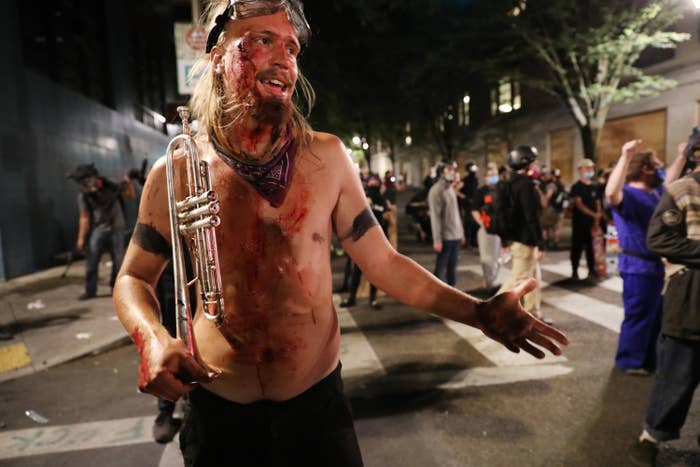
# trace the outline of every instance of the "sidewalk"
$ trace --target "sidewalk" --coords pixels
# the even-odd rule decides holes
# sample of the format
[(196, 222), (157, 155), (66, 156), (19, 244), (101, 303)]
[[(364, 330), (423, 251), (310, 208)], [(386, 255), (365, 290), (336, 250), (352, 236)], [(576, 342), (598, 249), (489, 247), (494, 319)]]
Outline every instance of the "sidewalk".
[(98, 297), (90, 300), (81, 301), (77, 299), (84, 291), (85, 261), (77, 261), (71, 265), (66, 276), (62, 277), (66, 267), (60, 266), (0, 283), (0, 326), (14, 334), (13, 339), (0, 341), (0, 382), (27, 375), (88, 354), (100, 352), (106, 348), (128, 341), (129, 337), (115, 315), (108, 283), (110, 269), (106, 254), (100, 266)]

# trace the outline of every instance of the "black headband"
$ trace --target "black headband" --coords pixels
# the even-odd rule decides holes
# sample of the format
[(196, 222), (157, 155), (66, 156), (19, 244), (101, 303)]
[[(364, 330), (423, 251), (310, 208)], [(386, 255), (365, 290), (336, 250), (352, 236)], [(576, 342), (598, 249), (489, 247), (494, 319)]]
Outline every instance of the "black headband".
[(206, 46), (205, 52), (210, 53), (212, 48), (215, 46), (218, 39), (223, 30), (231, 15), (230, 10), (230, 5), (224, 11), (215, 18), (215, 26), (211, 30), (208, 36)]

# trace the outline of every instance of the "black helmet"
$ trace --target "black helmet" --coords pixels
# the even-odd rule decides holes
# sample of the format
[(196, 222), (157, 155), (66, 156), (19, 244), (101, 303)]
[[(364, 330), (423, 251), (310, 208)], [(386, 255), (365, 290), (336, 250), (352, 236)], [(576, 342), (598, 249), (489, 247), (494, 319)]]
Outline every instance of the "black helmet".
[(524, 168), (536, 160), (538, 156), (537, 150), (533, 145), (532, 147), (523, 145), (518, 145), (508, 155), (508, 166), (514, 170), (519, 170)]

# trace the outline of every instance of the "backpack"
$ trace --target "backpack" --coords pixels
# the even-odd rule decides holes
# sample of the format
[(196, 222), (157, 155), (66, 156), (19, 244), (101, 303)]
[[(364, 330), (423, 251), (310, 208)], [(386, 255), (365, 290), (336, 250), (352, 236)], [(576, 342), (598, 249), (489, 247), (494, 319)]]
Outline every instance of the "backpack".
[(514, 223), (517, 216), (515, 202), (512, 192), (512, 181), (508, 180), (499, 182), (497, 188), (495, 198), (493, 202), (493, 211), (490, 233), (498, 235), (504, 244), (511, 242), (515, 236), (515, 228)]

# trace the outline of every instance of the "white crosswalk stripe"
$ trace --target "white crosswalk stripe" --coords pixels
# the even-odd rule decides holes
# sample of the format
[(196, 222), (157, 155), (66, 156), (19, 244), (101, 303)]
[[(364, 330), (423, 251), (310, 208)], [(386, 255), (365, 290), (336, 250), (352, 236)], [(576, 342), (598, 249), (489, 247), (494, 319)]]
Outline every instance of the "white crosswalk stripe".
[[(542, 285), (542, 302), (558, 309), (595, 323), (612, 331), (618, 333), (624, 316), (621, 300), (619, 305), (600, 300), (585, 294), (571, 291), (565, 288), (550, 284), (543, 280)], [(542, 264), (541, 270), (569, 277), (570, 271), (570, 262), (563, 261), (556, 263)], [(618, 276), (612, 276), (597, 284), (606, 289), (621, 294), (622, 290), (622, 279)], [(459, 266), (458, 270), (471, 272), (477, 275), (481, 275), (481, 268), (477, 265)], [(504, 280), (508, 277), (509, 270), (502, 268), (499, 277)]]

